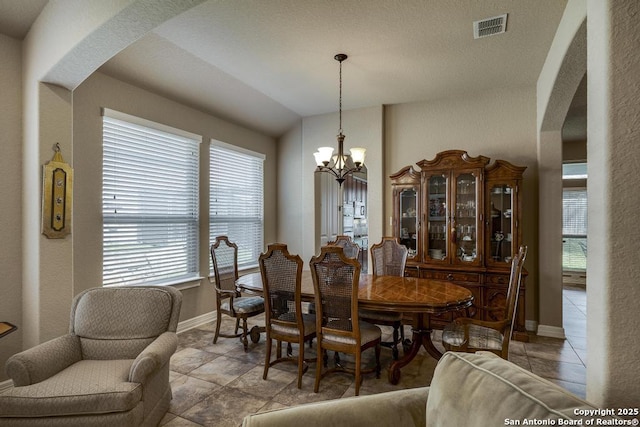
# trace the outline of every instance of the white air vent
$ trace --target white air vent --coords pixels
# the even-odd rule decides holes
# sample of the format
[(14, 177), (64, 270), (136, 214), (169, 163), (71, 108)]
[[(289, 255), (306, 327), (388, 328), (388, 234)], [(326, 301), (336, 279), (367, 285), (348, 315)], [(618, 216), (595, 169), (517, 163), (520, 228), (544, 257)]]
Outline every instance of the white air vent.
[(474, 39), (477, 39), (489, 36), (500, 34), (506, 32), (507, 18), (507, 14), (497, 16), (473, 22), (474, 34)]

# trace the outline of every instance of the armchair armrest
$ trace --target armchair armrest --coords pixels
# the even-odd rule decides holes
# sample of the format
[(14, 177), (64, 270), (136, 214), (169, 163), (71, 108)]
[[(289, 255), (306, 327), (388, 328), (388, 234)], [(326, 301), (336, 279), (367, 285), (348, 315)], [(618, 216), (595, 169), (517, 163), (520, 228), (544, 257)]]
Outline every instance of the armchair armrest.
[(393, 391), (379, 394), (312, 403), (250, 415), (244, 418), (243, 427), (260, 427), (294, 425), (303, 425), (307, 427), (318, 427), (342, 425), (352, 427), (368, 427), (378, 425), (416, 426), (425, 426), (426, 416), (426, 404), (429, 392), (428, 387)]
[(143, 383), (148, 375), (156, 371), (167, 363), (177, 348), (178, 340), (177, 335), (173, 332), (164, 332), (144, 349), (137, 357), (134, 361), (130, 369), (129, 378), (129, 382)]
[(10, 357), (6, 363), (6, 373), (12, 379), (15, 386), (24, 386), (40, 382), (50, 377), (82, 359), (82, 354), (79, 339), (76, 335), (65, 335), (43, 343)]

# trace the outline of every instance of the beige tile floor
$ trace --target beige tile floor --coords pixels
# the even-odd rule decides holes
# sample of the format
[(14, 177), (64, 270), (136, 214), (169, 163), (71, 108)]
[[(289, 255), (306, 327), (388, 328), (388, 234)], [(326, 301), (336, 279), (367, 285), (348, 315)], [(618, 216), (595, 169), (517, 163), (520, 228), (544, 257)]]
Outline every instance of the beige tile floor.
[[(280, 364), (270, 368), (267, 381), (262, 379), (265, 351), (264, 336), (245, 353), (239, 339), (219, 338), (217, 345), (212, 344), (214, 325), (210, 324), (179, 334), (179, 347), (171, 361), (171, 378), (173, 397), (169, 411), (162, 421), (162, 425), (169, 427), (188, 426), (239, 426), (244, 416), (250, 413), (318, 401), (353, 396), (355, 391), (353, 378), (345, 374), (334, 374), (321, 381), (319, 393), (313, 393), (315, 363), (310, 363), (309, 369), (303, 377), (301, 390), (297, 389), (296, 367), (292, 364)], [(512, 341), (510, 352), (510, 361), (556, 383), (581, 397), (585, 397), (586, 359), (586, 291), (576, 287), (566, 287), (564, 291), (564, 324), (567, 340), (531, 336), (528, 343)], [(395, 386), (388, 383), (385, 370), (379, 380), (373, 374), (365, 375), (359, 395), (364, 395), (399, 389), (426, 386), (430, 384), (436, 362), (422, 349), (416, 358), (402, 370), (401, 382)], [(388, 366), (392, 359), (390, 350), (383, 347), (381, 355), (382, 366)], [(367, 362), (373, 363), (373, 351), (369, 350), (362, 355)], [(231, 329), (234, 323), (224, 319), (221, 327)], [(315, 357), (315, 348), (305, 350), (311, 357)], [(252, 324), (261, 323), (263, 319), (258, 318)], [(391, 329), (384, 329), (385, 334), (390, 334)], [(438, 342), (439, 335), (433, 341)], [(348, 356), (342, 358), (349, 361)]]

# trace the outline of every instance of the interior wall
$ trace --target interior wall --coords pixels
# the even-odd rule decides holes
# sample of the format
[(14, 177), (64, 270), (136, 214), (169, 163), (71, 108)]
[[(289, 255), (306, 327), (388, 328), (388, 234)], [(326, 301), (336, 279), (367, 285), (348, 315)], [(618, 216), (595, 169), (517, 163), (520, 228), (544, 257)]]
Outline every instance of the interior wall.
[(536, 95), (534, 86), (527, 88), (504, 89), (433, 101), (385, 106), (385, 168), (384, 173), (385, 209), (385, 233), (391, 234), (389, 219), (392, 215), (392, 196), (389, 176), (407, 165), (413, 165), (423, 159), (433, 159), (438, 152), (453, 149), (463, 149), (472, 156), (485, 155), (493, 160), (502, 159), (519, 166), (527, 166), (523, 180), (523, 243), (529, 246), (529, 255), (525, 267), (529, 273), (526, 282), (526, 317), (529, 326), (537, 320), (536, 291), (538, 286), (537, 265), (537, 201), (538, 195), (537, 180), (538, 176), (537, 163), (535, 121)]
[(638, 209), (640, 202), (638, 187), (640, 172), (640, 151), (637, 144), (640, 139), (640, 55), (638, 49), (640, 41), (640, 4), (635, 0), (588, 0), (587, 5), (588, 47), (587, 58), (588, 116), (589, 246), (587, 268), (587, 340), (588, 346), (587, 381), (587, 398), (601, 407), (633, 408), (638, 406), (640, 394), (640, 372), (637, 368), (640, 341), (637, 334), (640, 329), (640, 312), (636, 304), (640, 298), (638, 251)]
[[(265, 243), (275, 241), (277, 224), (277, 148), (274, 139), (251, 131), (120, 81), (100, 73), (95, 73), (78, 87), (73, 94), (73, 114), (75, 184), (74, 207), (74, 247), (73, 272), (75, 284), (74, 294), (91, 287), (101, 286), (102, 274), (102, 229), (101, 206), (102, 176), (102, 124), (101, 107), (105, 107), (204, 136), (200, 157), (208, 155), (208, 139), (214, 139), (264, 154), (265, 220)], [(205, 279), (199, 287), (183, 290), (183, 302), (180, 320), (188, 319), (213, 311), (215, 306), (213, 289)], [(200, 221), (201, 230), (200, 253), (200, 270), (203, 275), (208, 275), (209, 248), (208, 235), (208, 217), (201, 214)], [(208, 193), (201, 191), (201, 206), (208, 206)], [(207, 162), (201, 161), (201, 169), (208, 166)], [(207, 177), (207, 170), (201, 170), (201, 175)]]
[(304, 223), (301, 202), (303, 198), (303, 190), (300, 184), (300, 177), (304, 175), (303, 167), (304, 167), (302, 144), (302, 121), (299, 121), (295, 126), (278, 139), (278, 174), (277, 189), (278, 207), (277, 242), (287, 243), (289, 252), (293, 254), (302, 254), (303, 248), (303, 237)]
[(562, 145), (562, 160), (566, 162), (582, 162), (587, 161), (587, 140), (583, 141), (564, 141)]
[(537, 334), (554, 337), (564, 338), (564, 332), (562, 314), (562, 134), (562, 128), (568, 111), (577, 89), (586, 72), (586, 47), (587, 43), (586, 14), (586, 0), (569, 0), (538, 80), (537, 85), (537, 119), (538, 157), (540, 174), (539, 183), (541, 194), (539, 207), (540, 281), (540, 323)]
[[(3, 276), (0, 282), (0, 321), (7, 321), (21, 327), (22, 314), (21, 233), (22, 214), (21, 203), (21, 160), (22, 118), (21, 114), (22, 104), (22, 64), (21, 41), (0, 34), (0, 94), (0, 143), (2, 151), (0, 158), (0, 170), (2, 170), (3, 183), (0, 187), (0, 201), (2, 199), (3, 213), (0, 217), (0, 226), (2, 241), (0, 248), (0, 270)], [(21, 350), (22, 335), (20, 330), (2, 338), (0, 349), (0, 366), (4, 366), (4, 363), (9, 356)], [(0, 383), (7, 378), (3, 368), (0, 372)]]
[(73, 166), (73, 119), (71, 90), (109, 58), (156, 26), (203, 0), (179, 0), (161, 5), (143, 0), (122, 0), (98, 3), (72, 0), (48, 3), (31, 27), (22, 44), (22, 169), (21, 216), (22, 318), (20, 331), (23, 348), (28, 348), (59, 335), (68, 329), (68, 313), (73, 293), (73, 233), (64, 239), (48, 239), (41, 234), (41, 166), (52, 158), (54, 143), (59, 142), (65, 160)]

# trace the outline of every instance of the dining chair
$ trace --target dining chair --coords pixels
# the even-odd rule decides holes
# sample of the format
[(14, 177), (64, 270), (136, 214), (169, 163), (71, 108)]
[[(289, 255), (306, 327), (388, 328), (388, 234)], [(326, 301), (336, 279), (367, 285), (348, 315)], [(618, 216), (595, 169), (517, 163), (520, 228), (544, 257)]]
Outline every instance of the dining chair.
[[(337, 235), (335, 241), (331, 241), (327, 242), (327, 246), (336, 246), (342, 248), (345, 254), (349, 258), (358, 259), (360, 252), (360, 247), (354, 242), (350, 236), (346, 235)], [(341, 362), (340, 356), (338, 352), (335, 352), (334, 357), (335, 362), (338, 366)], [(314, 309), (312, 305), (312, 310)]]
[(508, 360), (509, 344), (515, 322), (517, 302), (519, 295), (523, 266), (527, 253), (527, 246), (520, 246), (518, 253), (514, 256), (511, 263), (510, 278), (504, 306), (500, 307), (485, 307), (481, 309), (491, 313), (492, 318), (500, 319), (495, 321), (481, 320), (475, 318), (463, 317), (456, 318), (453, 322), (446, 326), (442, 335), (442, 343), (445, 349), (449, 351), (473, 352), (480, 351), (490, 351)]
[[(338, 365), (323, 372), (323, 367), (327, 363), (320, 363), (319, 358), (316, 367), (316, 374), (314, 392), (318, 392), (321, 379), (334, 372), (347, 372), (355, 375), (355, 396), (359, 395), (362, 374), (376, 371), (376, 378), (380, 378), (380, 355), (381, 329), (377, 326), (360, 320), (358, 314), (358, 294), (360, 270), (360, 264), (356, 259), (348, 258), (340, 247), (327, 245), (321, 248), (320, 254), (311, 258), (310, 265), (314, 287), (316, 314), (317, 353), (319, 357), (327, 350), (355, 355), (355, 365), (353, 369)], [(371, 347), (375, 348), (376, 366), (370, 369), (362, 370), (362, 352)]]
[(350, 236), (344, 235), (338, 235), (335, 241), (328, 242), (327, 245), (333, 246), (337, 246), (343, 248), (345, 255), (349, 258), (357, 259), (359, 255), (360, 251), (360, 247), (352, 240)]
[[(238, 248), (236, 244), (229, 241), (228, 236), (217, 236), (210, 250), (213, 264), (215, 281), (214, 286), (216, 294), (216, 328), (213, 343), (216, 344), (219, 336), (228, 338), (239, 337), (244, 347), (244, 351), (248, 352), (248, 335), (247, 319), (264, 313), (264, 298), (257, 296), (242, 296), (235, 286), (238, 278), (237, 257)], [(236, 319), (235, 329), (233, 334), (220, 333), (222, 313)], [(250, 336), (253, 342), (258, 342), (260, 335), (259, 329), (256, 325), (251, 331)], [(238, 333), (241, 319), (242, 321), (242, 332)]]
[[(301, 388), (302, 376), (308, 368), (307, 362), (317, 359), (304, 359), (304, 343), (313, 339), (316, 335), (316, 320), (314, 314), (304, 314), (302, 310), (301, 293), (301, 280), (303, 261), (299, 256), (289, 254), (286, 244), (276, 243), (268, 245), (267, 252), (260, 255), (259, 262), (263, 285), (266, 323), (266, 349), (263, 379), (267, 379), (268, 371), (270, 367), (282, 362), (291, 362), (298, 365), (298, 377), (297, 388)], [(294, 358), (291, 353), (290, 343), (298, 343), (298, 357)], [(277, 340), (276, 351), (276, 359), (271, 361), (272, 340)], [(282, 357), (282, 341), (289, 343), (286, 357)]]
[[(398, 239), (393, 237), (383, 237), (380, 243), (373, 244), (370, 250), (372, 262), (372, 271), (373, 275), (384, 276), (404, 276), (405, 267), (408, 254), (408, 250), (406, 246), (400, 244)], [(393, 334), (391, 342), (382, 341), (382, 346), (391, 347), (394, 359), (398, 359), (398, 343), (404, 343), (404, 329), (402, 323), (403, 313), (360, 309), (359, 314), (360, 319), (370, 323), (393, 327)]]

